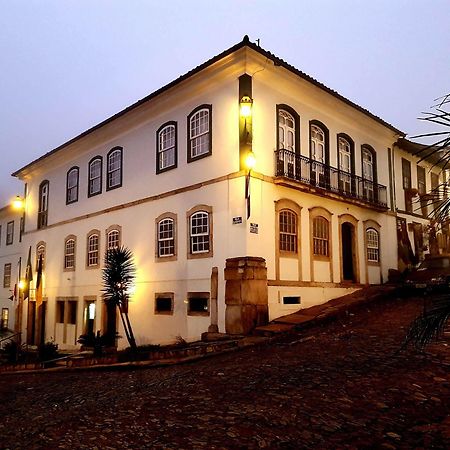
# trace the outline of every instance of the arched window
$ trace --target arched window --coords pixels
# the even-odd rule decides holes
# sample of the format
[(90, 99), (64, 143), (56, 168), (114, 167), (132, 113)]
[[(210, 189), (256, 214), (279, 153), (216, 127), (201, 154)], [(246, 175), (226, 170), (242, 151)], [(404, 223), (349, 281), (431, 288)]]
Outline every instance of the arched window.
[(325, 167), (328, 162), (328, 131), (316, 121), (312, 121), (310, 124), (310, 156), (311, 160), (310, 175), (310, 180), (311, 184), (323, 187), (328, 187), (327, 178), (328, 173)]
[(45, 244), (44, 242), (40, 242), (37, 244), (36, 251), (36, 271), (38, 270), (39, 264), (39, 259), (41, 256), (42, 260), (42, 270), (44, 270), (45, 266)]
[(313, 254), (321, 256), (329, 256), (329, 224), (328, 220), (321, 216), (313, 218)]
[(345, 137), (339, 136), (338, 139), (339, 163), (339, 189), (347, 193), (351, 193), (351, 173), (353, 172), (352, 167), (352, 147), (349, 141)]
[(39, 191), (39, 202), (38, 217), (37, 228), (39, 229), (47, 226), (48, 219), (49, 184), (49, 180), (45, 180), (40, 184)]
[(294, 152), (296, 147), (295, 136), (295, 121), (294, 117), (290, 113), (283, 109), (279, 109), (278, 114), (278, 149), (285, 149)]
[(292, 211), (288, 209), (282, 209), (279, 214), (279, 247), (280, 251), (295, 253), (297, 253), (298, 249), (297, 222), (297, 215)]
[(362, 148), (362, 164), (363, 186), (363, 194), (364, 198), (370, 201), (374, 201), (374, 187), (377, 182), (376, 165), (376, 156), (375, 152), (371, 147), (364, 145)]
[(174, 220), (171, 218), (165, 218), (161, 220), (157, 223), (158, 231), (158, 258), (173, 256), (175, 255), (175, 231)]
[(107, 190), (115, 189), (122, 186), (122, 147), (116, 147), (109, 152), (107, 156)]
[(192, 161), (211, 154), (212, 152), (211, 127), (212, 121), (211, 113), (212, 109), (211, 105), (202, 105), (194, 110), (188, 117), (188, 162)]
[(177, 159), (177, 131), (176, 122), (170, 122), (164, 125), (157, 131), (157, 159), (156, 172), (159, 173), (172, 168), (176, 167)]
[(90, 197), (102, 193), (102, 156), (96, 156), (89, 162), (88, 175), (88, 196)]
[(78, 193), (79, 171), (79, 167), (72, 167), (67, 173), (66, 196), (66, 204), (75, 203), (78, 199)]
[(379, 235), (378, 231), (373, 228), (368, 228), (366, 231), (367, 254), (367, 261), (372, 262), (379, 262)]
[(97, 267), (99, 264), (99, 232), (96, 230), (90, 233), (87, 238), (87, 259), (86, 261), (87, 267)]
[(114, 228), (107, 231), (107, 249), (109, 250), (117, 248), (120, 246), (120, 232), (118, 229)]
[(67, 270), (74, 270), (75, 268), (75, 261), (76, 239), (74, 236), (70, 236), (65, 240), (64, 251), (64, 269)]

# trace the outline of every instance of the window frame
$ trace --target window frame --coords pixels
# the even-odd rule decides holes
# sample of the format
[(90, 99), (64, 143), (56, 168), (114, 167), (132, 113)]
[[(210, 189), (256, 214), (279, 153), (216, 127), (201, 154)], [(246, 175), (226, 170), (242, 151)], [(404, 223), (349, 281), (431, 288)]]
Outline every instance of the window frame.
[(309, 157), (311, 161), (315, 161), (321, 163), (321, 161), (314, 159), (312, 153), (312, 128), (315, 127), (319, 128), (322, 132), (324, 136), (324, 159), (323, 163), (328, 167), (330, 162), (329, 137), (329, 131), (325, 124), (318, 120), (313, 119), (309, 123)]
[[(86, 241), (86, 269), (95, 269), (99, 268), (100, 264), (100, 231), (96, 229), (97, 230), (92, 230), (87, 234)], [(95, 236), (97, 240), (96, 245), (97, 249), (91, 250), (91, 240), (95, 238)], [(96, 263), (90, 263), (90, 257), (93, 255), (96, 259)]]
[[(190, 113), (187, 117), (187, 162), (189, 163), (212, 155), (212, 104), (203, 104), (198, 106), (193, 110)], [(191, 122), (195, 115), (201, 112), (203, 110), (208, 110), (208, 124), (209, 128), (208, 132), (209, 136), (208, 151), (199, 155), (192, 156), (192, 141), (196, 138), (191, 138)]]
[[(188, 292), (187, 295), (187, 315), (190, 316), (210, 316), (211, 303), (210, 302), (210, 292)], [(203, 311), (192, 311), (190, 308), (190, 300), (193, 298), (199, 298), (206, 299), (207, 303), (207, 309)]]
[[(162, 214), (155, 219), (155, 259), (157, 262), (176, 261), (178, 252), (177, 249), (177, 215), (171, 212), (167, 212)], [(159, 236), (159, 227), (160, 223), (165, 220), (172, 220), (173, 224), (173, 238), (172, 236), (174, 251), (174, 255), (160, 255), (160, 249), (159, 245), (160, 241)]]
[[(190, 259), (208, 258), (213, 256), (213, 210), (211, 206), (205, 205), (197, 205), (189, 210), (186, 214), (187, 218), (187, 258)], [(209, 246), (209, 250), (204, 252), (192, 252), (192, 242), (191, 223), (192, 217), (200, 212), (207, 213), (208, 217), (208, 226)]]
[(14, 228), (15, 228), (14, 224), (14, 220), (12, 221), (7, 222), (6, 229), (6, 245), (13, 245), (14, 241)]
[[(37, 229), (41, 229), (47, 227), (48, 223), (49, 194), (49, 180), (43, 180), (39, 186), (39, 200), (37, 218)], [(45, 196), (44, 193), (44, 189), (46, 189)]]
[[(122, 187), (123, 177), (123, 147), (117, 146), (111, 149), (107, 154), (106, 161), (106, 191), (113, 190)], [(110, 170), (110, 160), (115, 153), (117, 153), (120, 155), (119, 162), (119, 168), (113, 170), (119, 172), (119, 183), (115, 185), (111, 185), (110, 180), (110, 175), (113, 171)]]
[[(299, 241), (298, 237), (299, 219), (298, 214), (290, 208), (282, 208), (278, 213), (278, 221), (279, 223), (278, 230), (279, 248), (280, 256), (291, 256), (297, 258), (298, 253)], [(287, 214), (293, 216), (294, 222), (292, 225), (294, 229), (294, 232), (282, 231), (282, 222), (281, 220), (282, 214)], [(283, 244), (282, 235), (289, 237), (293, 236), (294, 242), (294, 250), (290, 250), (283, 248)]]
[[(154, 308), (154, 314), (157, 315), (173, 315), (174, 313), (174, 293), (172, 292), (157, 292), (159, 293), (155, 293)], [(161, 311), (157, 309), (157, 300), (160, 298), (170, 298), (171, 300), (171, 307), (170, 311)]]
[[(367, 263), (369, 263), (373, 265), (379, 265), (380, 263), (380, 238), (379, 231), (374, 228), (375, 227), (369, 226), (368, 226), (365, 231), (366, 237), (365, 235), (366, 243), (366, 259)], [(376, 246), (374, 245), (370, 245), (369, 233), (374, 233), (376, 236)], [(376, 258), (378, 259), (371, 259), (369, 256), (369, 250), (376, 252)]]
[[(331, 236), (330, 229), (331, 225), (329, 220), (324, 216), (319, 214), (312, 218), (312, 228), (311, 232), (312, 238), (312, 254), (315, 259), (325, 259), (329, 260), (331, 256), (330, 245), (331, 247), (331, 243), (330, 234)], [(325, 244), (326, 253), (315, 253), (316, 244), (323, 244), (319, 247), (321, 247)], [(320, 219), (320, 223), (325, 224), (325, 228), (321, 230), (325, 236), (320, 236), (316, 234), (319, 228), (317, 228)]]
[[(87, 194), (88, 198), (101, 194), (103, 189), (103, 157), (99, 155), (97, 155), (90, 160), (88, 164), (88, 190)], [(91, 169), (92, 165), (97, 162), (101, 163), (100, 164), (100, 173), (98, 177), (92, 178), (91, 175)], [(99, 179), (100, 183), (99, 191), (95, 192), (91, 192), (91, 187), (94, 180), (97, 180), (95, 179)]]
[[(158, 174), (177, 168), (178, 154), (178, 129), (176, 121), (168, 121), (161, 125), (158, 129), (156, 133), (156, 174)], [(160, 156), (163, 151), (167, 151), (167, 149), (161, 151), (160, 140), (160, 136), (166, 128), (168, 128), (173, 126), (175, 135), (174, 140), (174, 146), (169, 148), (169, 150), (173, 148), (174, 156), (174, 163), (166, 167), (162, 168), (160, 162)]]
[[(75, 271), (76, 267), (76, 250), (77, 244), (75, 235), (70, 235), (65, 238), (64, 243), (64, 250), (63, 267), (63, 271)], [(67, 244), (71, 241), (73, 241), (73, 253), (68, 253), (67, 250)], [(73, 266), (68, 266), (67, 264), (67, 260), (68, 256), (73, 256)]]
[[(12, 264), (10, 263), (6, 263), (4, 264), (3, 281), (3, 288), (10, 288), (11, 286), (12, 266)], [(8, 268), (8, 272), (7, 270)]]
[[(105, 247), (106, 245), (106, 250), (109, 250), (114, 248), (118, 248), (121, 246), (122, 234), (122, 227), (119, 225), (115, 224), (107, 228), (105, 232), (106, 242)], [(110, 236), (113, 232), (117, 232), (118, 234), (118, 243), (117, 247), (111, 247), (110, 244)]]
[[(79, 167), (77, 166), (73, 166), (67, 171), (66, 178), (66, 205), (68, 205), (77, 202), (79, 197)], [(76, 174), (75, 184), (73, 186), (69, 186), (69, 183), (70, 177), (73, 172), (77, 173)], [(75, 195), (73, 199), (69, 199), (72, 191), (74, 191)]]
[(39, 256), (41, 253), (40, 249), (42, 248), (43, 249), (42, 254), (43, 255), (42, 260), (42, 270), (44, 270), (45, 266), (46, 245), (46, 244), (44, 241), (41, 241), (37, 243), (36, 248), (36, 271), (38, 270), (39, 264)]
[(292, 150), (296, 155), (300, 155), (301, 150), (300, 131), (300, 117), (298, 113), (293, 108), (286, 104), (276, 104), (276, 150), (284, 150), (291, 151), (288, 149), (280, 147), (280, 127), (279, 123), (280, 113), (283, 111), (291, 115), (294, 121), (294, 149)]

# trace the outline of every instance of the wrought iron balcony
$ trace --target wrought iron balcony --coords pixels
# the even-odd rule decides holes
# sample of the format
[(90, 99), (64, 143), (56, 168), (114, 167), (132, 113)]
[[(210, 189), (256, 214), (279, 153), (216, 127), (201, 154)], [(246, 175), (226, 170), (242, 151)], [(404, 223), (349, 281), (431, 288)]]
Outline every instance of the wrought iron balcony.
[(283, 149), (275, 151), (275, 158), (276, 176), (294, 180), (312, 187), (337, 194), (344, 197), (364, 202), (379, 208), (387, 208), (387, 187), (365, 179), (361, 177), (313, 160), (309, 158), (288, 150)]

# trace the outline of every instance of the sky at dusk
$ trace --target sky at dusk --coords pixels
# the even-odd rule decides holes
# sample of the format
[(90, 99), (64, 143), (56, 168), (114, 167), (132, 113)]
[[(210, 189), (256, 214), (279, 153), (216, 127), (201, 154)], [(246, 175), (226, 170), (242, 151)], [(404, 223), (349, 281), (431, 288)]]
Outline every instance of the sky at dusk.
[(430, 127), (416, 119), (431, 107), (435, 99), (450, 92), (450, 0), (338, 0), (291, 1), (241, 0), (203, 1), (97, 0), (0, 0), (0, 144), (2, 159), (0, 166), (0, 208), (23, 189), (22, 184), (9, 176), (12, 172), (131, 104), (241, 40), (246, 33), (252, 42), (260, 38), (260, 45), (410, 135), (431, 131)]

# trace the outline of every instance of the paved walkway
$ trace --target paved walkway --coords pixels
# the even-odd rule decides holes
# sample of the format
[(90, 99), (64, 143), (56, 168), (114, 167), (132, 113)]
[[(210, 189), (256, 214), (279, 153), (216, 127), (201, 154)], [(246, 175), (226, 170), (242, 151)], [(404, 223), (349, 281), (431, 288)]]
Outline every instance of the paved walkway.
[(427, 355), (419, 355), (412, 351), (396, 354), (403, 338), (406, 326), (421, 309), (421, 300), (410, 299), (371, 305), (335, 322), (286, 337), (285, 341), (226, 354), (194, 363), (147, 370), (73, 373), (17, 374), (0, 376), (0, 448), (141, 449), (244, 449), (273, 448), (293, 449), (380, 448), (450, 448), (450, 342), (444, 340), (433, 346)]

